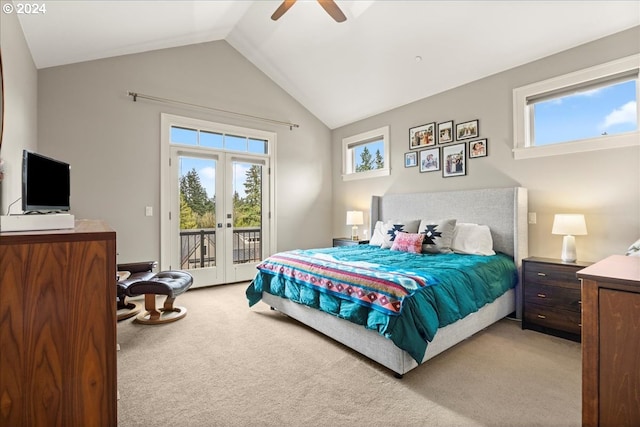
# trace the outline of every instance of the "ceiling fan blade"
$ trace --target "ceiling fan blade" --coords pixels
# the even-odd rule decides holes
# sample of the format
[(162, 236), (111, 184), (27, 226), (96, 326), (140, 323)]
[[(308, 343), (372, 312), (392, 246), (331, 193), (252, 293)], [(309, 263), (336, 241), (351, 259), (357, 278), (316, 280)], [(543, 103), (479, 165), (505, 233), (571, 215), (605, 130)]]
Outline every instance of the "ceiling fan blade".
[(284, 0), (282, 3), (276, 10), (271, 17), (272, 20), (278, 20), (284, 13), (288, 11), (291, 6), (297, 1), (295, 0)]
[(342, 22), (346, 21), (346, 17), (336, 3), (332, 0), (317, 0), (326, 12), (337, 22)]

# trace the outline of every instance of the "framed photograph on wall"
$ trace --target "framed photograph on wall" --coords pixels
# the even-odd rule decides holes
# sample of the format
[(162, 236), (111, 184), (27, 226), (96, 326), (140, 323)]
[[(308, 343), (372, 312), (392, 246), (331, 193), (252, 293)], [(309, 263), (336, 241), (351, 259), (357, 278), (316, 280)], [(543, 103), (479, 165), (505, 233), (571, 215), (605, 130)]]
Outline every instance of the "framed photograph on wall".
[(443, 177), (450, 177), (466, 175), (467, 166), (466, 161), (466, 143), (460, 143), (446, 146), (442, 148), (442, 160), (443, 164), (442, 169), (443, 173)]
[(479, 120), (473, 120), (465, 122), (456, 124), (456, 139), (461, 140), (473, 138), (477, 138), (479, 135)]
[(440, 170), (440, 152), (439, 148), (433, 148), (429, 149), (419, 151), (420, 157), (420, 172), (429, 172), (436, 171)]
[(409, 149), (415, 149), (435, 145), (435, 122), (423, 125), (414, 127), (409, 129)]
[(417, 166), (417, 152), (409, 152), (405, 153), (405, 168), (408, 168)]
[(487, 143), (487, 139), (482, 139), (469, 142), (469, 158), (474, 158), (487, 156), (488, 153), (487, 148), (488, 150)]
[(441, 144), (449, 143), (454, 141), (453, 136), (453, 121), (448, 121), (446, 122), (438, 123), (437, 127), (438, 143)]

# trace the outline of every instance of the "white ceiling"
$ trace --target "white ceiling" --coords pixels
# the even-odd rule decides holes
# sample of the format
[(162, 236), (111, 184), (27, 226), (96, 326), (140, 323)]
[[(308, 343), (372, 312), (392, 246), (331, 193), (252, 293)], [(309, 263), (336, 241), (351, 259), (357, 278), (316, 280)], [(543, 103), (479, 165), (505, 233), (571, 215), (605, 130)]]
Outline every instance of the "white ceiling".
[(148, 1), (97, 1), (58, 0), (38, 3), (46, 5), (46, 14), (18, 15), (36, 66), (42, 68), (181, 45), (224, 39), (332, 129), (481, 78), (640, 24), (640, 0), (614, 1), (363, 1), (335, 1), (348, 18), (346, 22), (336, 24), (314, 0), (299, 0), (278, 22), (269, 19), (281, 1)]

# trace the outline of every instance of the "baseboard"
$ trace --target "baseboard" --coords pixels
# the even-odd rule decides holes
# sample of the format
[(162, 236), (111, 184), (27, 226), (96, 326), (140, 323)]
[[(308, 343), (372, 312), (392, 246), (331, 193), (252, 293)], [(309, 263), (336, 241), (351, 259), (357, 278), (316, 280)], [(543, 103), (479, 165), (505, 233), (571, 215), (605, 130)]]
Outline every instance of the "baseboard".
[(65, 229), (71, 229), (75, 227), (75, 217), (71, 214), (31, 214), (27, 215), (16, 215), (0, 216), (0, 232), (23, 231), (35, 231), (42, 230)]

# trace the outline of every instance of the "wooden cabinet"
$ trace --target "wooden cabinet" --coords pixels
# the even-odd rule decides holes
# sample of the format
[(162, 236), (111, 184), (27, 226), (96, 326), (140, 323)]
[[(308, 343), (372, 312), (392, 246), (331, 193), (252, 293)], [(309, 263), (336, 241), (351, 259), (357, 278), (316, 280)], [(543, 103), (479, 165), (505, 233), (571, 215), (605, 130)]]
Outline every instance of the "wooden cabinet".
[(32, 232), (0, 232), (0, 392), (0, 425), (16, 427), (57, 426), (115, 426), (117, 421), (116, 330), (116, 287), (115, 232), (101, 221), (77, 221), (75, 229)]
[(368, 244), (370, 240), (353, 240), (349, 238), (345, 237), (343, 238), (333, 238), (333, 245), (334, 247), (343, 246), (349, 246), (363, 244)]
[(580, 342), (581, 332), (581, 293), (580, 282), (576, 276), (577, 271), (591, 264), (582, 262), (564, 262), (558, 259), (531, 257), (523, 260), (523, 315), (522, 328), (535, 330)]
[(640, 427), (640, 257), (613, 255), (578, 272), (578, 276), (582, 281), (583, 310), (582, 315), (583, 328), (582, 333), (582, 396), (583, 426)]

